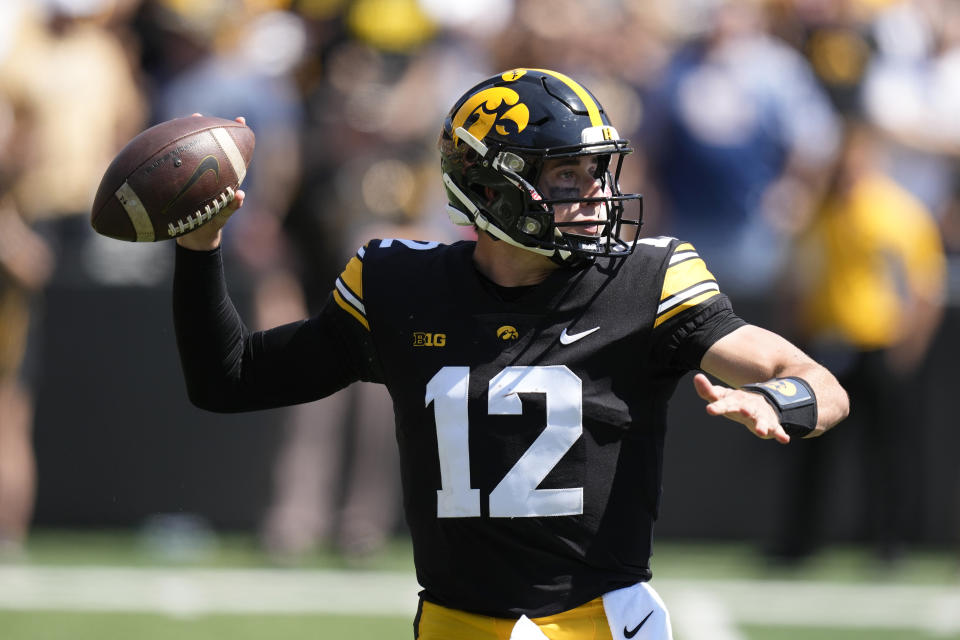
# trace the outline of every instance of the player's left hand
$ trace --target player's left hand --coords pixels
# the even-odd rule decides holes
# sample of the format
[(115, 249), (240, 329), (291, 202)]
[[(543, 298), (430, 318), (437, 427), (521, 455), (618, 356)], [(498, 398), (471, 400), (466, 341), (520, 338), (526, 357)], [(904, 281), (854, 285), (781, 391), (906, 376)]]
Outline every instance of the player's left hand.
[(781, 425), (774, 408), (759, 394), (712, 384), (705, 374), (697, 374), (693, 380), (696, 391), (703, 400), (707, 401), (706, 412), (713, 416), (722, 416), (744, 425), (756, 436), (763, 439), (774, 439), (783, 444), (789, 443), (790, 438)]

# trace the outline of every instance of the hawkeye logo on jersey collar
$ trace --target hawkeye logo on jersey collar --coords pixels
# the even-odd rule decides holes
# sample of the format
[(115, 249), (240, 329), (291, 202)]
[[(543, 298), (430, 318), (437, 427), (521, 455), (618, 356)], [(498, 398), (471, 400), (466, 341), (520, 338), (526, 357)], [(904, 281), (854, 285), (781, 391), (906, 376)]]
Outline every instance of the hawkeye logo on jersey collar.
[(413, 334), (413, 347), (445, 347), (447, 338), (445, 333), (415, 332)]
[(516, 341), (519, 337), (519, 332), (514, 326), (508, 325), (504, 325), (497, 329), (496, 335), (501, 341), (506, 342)]

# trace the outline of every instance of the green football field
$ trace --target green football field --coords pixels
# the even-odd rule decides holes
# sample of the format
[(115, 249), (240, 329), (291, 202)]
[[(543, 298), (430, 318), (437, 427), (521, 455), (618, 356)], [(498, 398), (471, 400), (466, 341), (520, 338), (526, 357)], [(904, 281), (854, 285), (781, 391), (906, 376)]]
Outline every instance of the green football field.
[[(417, 591), (408, 541), (399, 539), (383, 552), (359, 565), (322, 551), (297, 562), (278, 564), (260, 552), (250, 537), (160, 541), (130, 533), (38, 531), (24, 556), (0, 559), (0, 637), (4, 640), (192, 640), (268, 638), (282, 640), (349, 638), (354, 640), (410, 638)], [(654, 560), (654, 583), (670, 609), (677, 640), (787, 640), (817, 638), (836, 640), (960, 639), (960, 567), (956, 553), (949, 550), (910, 552), (896, 567), (878, 567), (864, 551), (848, 548), (829, 549), (800, 570), (772, 570), (753, 549), (746, 545), (660, 542)]]

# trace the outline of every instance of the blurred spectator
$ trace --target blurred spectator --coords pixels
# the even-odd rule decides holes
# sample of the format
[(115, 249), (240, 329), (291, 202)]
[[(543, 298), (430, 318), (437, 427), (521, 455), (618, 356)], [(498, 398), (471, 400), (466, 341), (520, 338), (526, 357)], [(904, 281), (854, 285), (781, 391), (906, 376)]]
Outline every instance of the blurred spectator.
[[(35, 466), (31, 437), (33, 408), (32, 375), (23, 367), (28, 333), (31, 322), (31, 298), (46, 282), (52, 270), (52, 256), (45, 242), (25, 224), (10, 198), (5, 196), (6, 187), (0, 178), (0, 558), (19, 551), (27, 535), (33, 507), (35, 480)], [(8, 157), (3, 139), (0, 133), (0, 156)], [(0, 110), (9, 106), (0, 101)]]
[[(907, 536), (919, 468), (910, 453), (923, 436), (925, 412), (913, 399), (917, 397), (916, 379), (942, 317), (945, 285), (945, 259), (936, 221), (923, 204), (880, 171), (875, 132), (866, 126), (851, 124), (830, 189), (810, 228), (802, 235), (791, 270), (798, 295), (799, 334), (806, 349), (837, 376), (850, 395), (857, 457), (863, 473), (862, 532), (882, 561), (898, 559)], [(781, 538), (773, 551), (782, 559), (794, 561), (807, 557), (822, 544), (821, 524), (830, 489), (830, 464), (852, 464), (834, 455), (842, 439), (805, 440), (791, 447), (790, 457), (795, 466), (789, 476)]]
[[(884, 135), (883, 151), (887, 172), (927, 206), (945, 229), (954, 228), (946, 219), (954, 209), (957, 165), (960, 154), (960, 126), (956, 117), (960, 109), (960, 4), (951, 0), (907, 0), (895, 3), (878, 14), (872, 25), (877, 51), (869, 67), (865, 82), (863, 100), (866, 116)], [(946, 245), (954, 252), (960, 251), (960, 236), (945, 236)]]
[[(369, 237), (396, 237), (423, 240), (450, 240), (451, 226), (443, 217), (442, 195), (424, 187), (434, 177), (437, 125), (450, 98), (432, 88), (456, 84), (436, 82), (436, 76), (475, 72), (482, 58), (465, 55), (471, 47), (452, 48), (458, 41), (446, 37), (450, 24), (437, 23), (433, 29), (423, 29), (424, 14), (404, 13), (411, 21), (407, 30), (398, 18), (385, 33), (378, 32), (379, 24), (361, 12), (344, 19), (354, 36), (339, 32), (326, 21), (312, 26), (326, 38), (316, 44), (320, 64), (307, 66), (315, 74), (303, 79), (307, 117), (301, 145), (305, 179), (285, 224), (310, 312), (315, 312), (326, 299), (342, 263)], [(261, 532), (265, 546), (277, 558), (292, 560), (324, 543), (355, 562), (380, 549), (396, 529), (400, 516), (400, 497), (396, 479), (399, 468), (390, 397), (380, 385), (358, 384), (320, 401), (292, 408), (274, 468), (274, 492)]]
[[(19, 547), (28, 533), (36, 484), (32, 445), (34, 367), (23, 366), (39, 361), (35, 340), (28, 340), (30, 325), (38, 323), (35, 313), (31, 319), (32, 298), (44, 287), (54, 268), (49, 241), (61, 252), (73, 249), (88, 230), (87, 217), (100, 176), (121, 145), (141, 127), (142, 102), (130, 62), (118, 38), (107, 26), (117, 5), (105, 0), (46, 0), (42, 2), (5, 1), (0, 15), (0, 174), (0, 546)], [(33, 230), (37, 225), (47, 229), (42, 235)]]
[(375, 385), (363, 383), (319, 401), (294, 407), (285, 426), (283, 439), (273, 466), (273, 496), (263, 523), (262, 537), (265, 548), (275, 558), (285, 561), (295, 560), (312, 551), (319, 545), (328, 545), (349, 560), (359, 560), (379, 550), (394, 532), (399, 520), (399, 488), (395, 483), (398, 464), (392, 432), (392, 406), (389, 395)]
[(771, 12), (773, 16), (771, 30), (793, 46), (807, 59), (817, 80), (829, 96), (834, 107), (842, 115), (860, 114), (862, 109), (861, 100), (862, 85), (870, 62), (875, 52), (875, 42), (870, 31), (870, 21), (879, 3), (868, 0), (787, 0)]
[(713, 1), (700, 15), (706, 30), (689, 43), (682, 44), (646, 96), (643, 148), (648, 157), (649, 169), (666, 218), (664, 232), (691, 241), (707, 260), (724, 290), (732, 295), (765, 293), (777, 277), (789, 233), (803, 224), (823, 184), (835, 150), (838, 128), (830, 103), (803, 58), (789, 46), (767, 34), (765, 16), (759, 2)]

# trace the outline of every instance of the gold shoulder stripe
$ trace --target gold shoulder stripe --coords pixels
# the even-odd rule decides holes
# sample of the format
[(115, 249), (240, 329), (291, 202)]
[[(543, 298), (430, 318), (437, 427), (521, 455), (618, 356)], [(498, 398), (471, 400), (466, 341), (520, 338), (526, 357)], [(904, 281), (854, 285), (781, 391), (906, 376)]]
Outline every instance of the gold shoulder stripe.
[(355, 318), (368, 330), (370, 329), (362, 296), (363, 291), (362, 262), (365, 251), (362, 247), (355, 256), (350, 259), (341, 275), (336, 280), (333, 295), (337, 304)]
[(343, 298), (338, 290), (334, 290), (333, 293), (334, 299), (339, 306), (359, 321), (361, 325), (369, 331), (370, 329), (368, 321), (360, 312), (347, 302)]
[(692, 244), (688, 242), (685, 242), (678, 245), (674, 250), (674, 252), (689, 251), (693, 251), (695, 250)]
[(586, 90), (581, 85), (566, 75), (553, 71), (545, 69), (532, 69), (535, 71), (545, 73), (558, 79), (570, 87), (586, 106), (588, 114), (590, 118), (592, 126), (602, 126), (603, 122), (600, 116), (598, 105)]
[(340, 276), (340, 279), (358, 299), (362, 301), (363, 297), (362, 282), (362, 261), (358, 256), (354, 256), (350, 260)]
[(694, 285), (704, 282), (716, 281), (714, 277), (707, 268), (703, 260), (698, 257), (681, 261), (668, 267), (665, 277), (660, 298), (661, 302)]
[(711, 290), (705, 291), (686, 300), (682, 303), (666, 311), (657, 317), (654, 324), (654, 328), (683, 311), (694, 307), (720, 293), (716, 288)]

